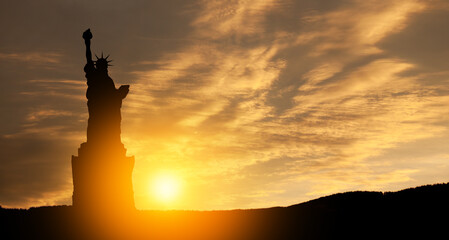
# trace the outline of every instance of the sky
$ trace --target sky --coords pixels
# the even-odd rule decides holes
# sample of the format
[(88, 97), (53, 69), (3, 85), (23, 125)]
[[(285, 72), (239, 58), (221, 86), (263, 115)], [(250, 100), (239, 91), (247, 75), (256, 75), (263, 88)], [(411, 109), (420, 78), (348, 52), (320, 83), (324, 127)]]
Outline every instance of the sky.
[[(27, 208), (33, 206), (71, 204), (72, 186), (71, 157), (86, 139), (87, 117), (84, 43), (81, 35), (88, 27), (93, 32), (92, 51), (98, 55), (104, 52), (114, 60), (108, 72), (117, 85), (130, 84), (130, 92), (122, 105), (122, 140), (129, 156), (135, 156), (133, 179), (136, 208), (141, 209), (182, 209), (205, 210), (287, 206), (334, 193), (357, 190), (388, 191), (449, 181), (449, 2), (442, 0), (184, 0), (125, 1), (23, 0), (0, 2), (0, 112), (0, 205), (4, 207)], [(156, 197), (152, 189), (158, 175), (172, 180), (178, 187), (173, 199), (162, 201)]]

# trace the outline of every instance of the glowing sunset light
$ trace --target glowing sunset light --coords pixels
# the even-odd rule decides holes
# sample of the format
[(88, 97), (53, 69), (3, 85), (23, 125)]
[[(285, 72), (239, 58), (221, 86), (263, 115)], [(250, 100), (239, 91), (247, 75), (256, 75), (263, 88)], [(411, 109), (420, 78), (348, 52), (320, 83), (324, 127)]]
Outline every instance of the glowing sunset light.
[(171, 202), (175, 200), (179, 195), (180, 189), (180, 181), (176, 176), (169, 174), (160, 174), (153, 179), (152, 186), (152, 195), (158, 200), (162, 202)]

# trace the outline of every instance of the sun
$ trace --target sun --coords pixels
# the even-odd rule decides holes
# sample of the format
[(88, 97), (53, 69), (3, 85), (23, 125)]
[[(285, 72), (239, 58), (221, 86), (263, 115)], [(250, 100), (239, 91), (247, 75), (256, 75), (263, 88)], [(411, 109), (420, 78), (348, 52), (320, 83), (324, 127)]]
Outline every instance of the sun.
[(180, 182), (178, 178), (176, 176), (168, 174), (160, 174), (154, 178), (152, 186), (152, 191), (156, 199), (160, 201), (165, 203), (174, 201), (179, 194), (180, 188)]

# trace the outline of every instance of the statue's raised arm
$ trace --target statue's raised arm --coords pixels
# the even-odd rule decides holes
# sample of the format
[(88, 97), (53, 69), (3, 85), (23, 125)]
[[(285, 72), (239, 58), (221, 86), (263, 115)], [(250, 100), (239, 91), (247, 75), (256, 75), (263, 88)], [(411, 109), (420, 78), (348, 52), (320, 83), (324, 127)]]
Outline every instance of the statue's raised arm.
[(85, 40), (86, 52), (86, 59), (88, 64), (93, 63), (92, 58), (92, 56), (90, 48), (91, 43), (90, 40), (91, 40), (93, 36), (90, 30), (91, 29), (87, 29), (83, 34), (83, 39)]

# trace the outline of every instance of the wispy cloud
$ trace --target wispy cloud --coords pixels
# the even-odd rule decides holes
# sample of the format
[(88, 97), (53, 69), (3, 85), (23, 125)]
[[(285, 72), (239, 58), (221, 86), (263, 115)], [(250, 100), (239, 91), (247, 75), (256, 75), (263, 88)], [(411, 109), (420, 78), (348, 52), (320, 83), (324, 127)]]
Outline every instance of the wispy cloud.
[(351, 1), (351, 7), (345, 7), (323, 14), (314, 14), (305, 16), (304, 21), (310, 24), (314, 28), (298, 35), (296, 41), (297, 44), (305, 44), (312, 43), (314, 46), (310, 52), (311, 56), (319, 56), (328, 52), (343, 49), (347, 52), (343, 54), (360, 55), (366, 55), (380, 53), (383, 51), (374, 45), (387, 36), (393, 33), (398, 32), (406, 26), (410, 15), (422, 11), (426, 8), (426, 4), (422, 1), (408, 1), (403, 1), (388, 2), (372, 1)]
[(56, 64), (61, 62), (61, 59), (63, 55), (61, 53), (49, 52), (23, 52), (19, 53), (0, 53), (0, 59), (11, 61), (25, 62), (37, 64)]

